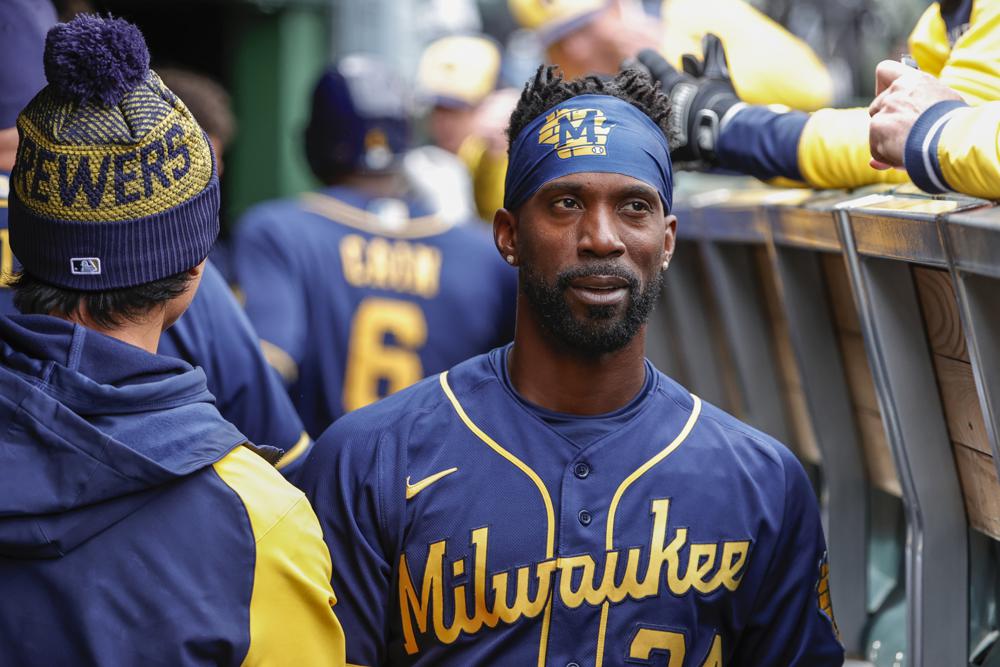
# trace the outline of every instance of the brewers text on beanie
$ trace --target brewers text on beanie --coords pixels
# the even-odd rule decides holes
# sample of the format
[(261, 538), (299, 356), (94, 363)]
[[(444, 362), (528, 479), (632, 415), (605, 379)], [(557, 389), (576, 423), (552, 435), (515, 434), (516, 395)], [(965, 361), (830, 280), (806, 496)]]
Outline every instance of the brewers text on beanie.
[(49, 31), (46, 41), (44, 67), (48, 84), (26, 107), (16, 121), (21, 141), (11, 178), (10, 241), (14, 253), (28, 274), (58, 287), (92, 291), (131, 287), (173, 275), (197, 265), (208, 253), (218, 234), (219, 186), (210, 145), (191, 113), (148, 67), (149, 55), (141, 32), (125, 20), (82, 15)]

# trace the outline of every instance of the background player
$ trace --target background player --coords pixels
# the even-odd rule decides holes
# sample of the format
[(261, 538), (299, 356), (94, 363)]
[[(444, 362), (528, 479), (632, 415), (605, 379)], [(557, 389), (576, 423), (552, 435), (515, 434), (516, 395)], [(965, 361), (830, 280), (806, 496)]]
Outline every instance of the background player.
[(339, 415), (377, 400), (459, 360), (509, 338), (514, 298), (513, 272), (497, 258), (483, 229), (449, 225), (406, 196), (398, 169), (398, 157), (406, 148), (408, 124), (404, 90), (383, 64), (369, 57), (347, 56), (324, 74), (316, 84), (305, 146), (311, 169), (328, 187), (296, 199), (262, 204), (247, 212), (236, 233), (235, 263), (250, 319), (266, 343), (270, 358), (290, 383), (291, 396), (310, 434), (317, 435)]
[[(276, 447), (287, 452), (279, 465), (284, 469), (308, 450), (311, 443), (279, 378), (263, 357), (258, 338), (222, 277), (211, 263), (207, 261), (200, 287), (189, 309), (161, 338), (159, 351), (205, 369), (209, 388), (221, 413), (254, 443)], [(19, 66), (0, 68), (0, 129), (0, 144), (0, 315), (16, 314), (12, 291), (7, 287), (15, 272), (19, 270), (8, 241), (8, 182), (18, 143), (16, 115), (43, 86), (42, 56), (45, 34), (56, 22), (55, 13), (48, 2), (23, 2), (19, 0), (0, 6), (0, 32), (11, 39), (0, 40), (0, 59)], [(212, 124), (220, 146), (224, 146), (226, 124), (223, 120)], [(185, 83), (190, 94), (198, 93), (189, 78), (174, 73), (174, 77)]]
[(686, 667), (835, 667), (844, 662), (830, 611), (824, 538), (813, 490), (801, 466), (785, 447), (690, 394), (643, 359), (645, 324), (675, 247), (667, 100), (643, 73), (628, 70), (609, 82), (591, 78), (567, 83), (544, 68), (526, 88), (510, 122), (511, 149), (504, 208), (493, 219), (497, 250), (520, 268), (515, 341), (339, 420), (319, 440), (308, 465), (296, 479), (313, 501), (332, 552), (344, 559), (332, 579), (341, 592), (348, 661), (366, 665), (615, 665), (656, 660)]
[(343, 634), (332, 608), (335, 599), (329, 585), (330, 558), (309, 503), (275, 471), (265, 449), (253, 447), (215, 408), (203, 374), (182, 361), (156, 354), (159, 338), (192, 301), (218, 229), (219, 187), (212, 150), (190, 112), (148, 67), (149, 55), (139, 29), (123, 20), (81, 16), (48, 32), (44, 64), (49, 83), (22, 112), (16, 124), (22, 137), (12, 176), (10, 240), (24, 266), (13, 288), (22, 316), (0, 317), (0, 581), (1, 662), (10, 665), (276, 665), (343, 665)]
[[(439, 215), (459, 205), (467, 210), (464, 221), (480, 217), (487, 221), (502, 203), (502, 192), (495, 184), (502, 181), (506, 160), (505, 124), (516, 98), (516, 92), (511, 89), (496, 90), (500, 79), (502, 55), (498, 44), (486, 35), (451, 35), (435, 40), (423, 50), (417, 72), (417, 93), (422, 103), (430, 107), (425, 117), (429, 137), (440, 151), (430, 147), (422, 147), (409, 152), (404, 160), (408, 177), (436, 193), (435, 200)], [(460, 192), (456, 184), (440, 178), (435, 171), (426, 169), (427, 158), (435, 156), (434, 162), (445, 163), (445, 158), (437, 156), (444, 151), (461, 168), (463, 176)], [(469, 172), (476, 177), (474, 183), (468, 176)], [(416, 161), (415, 156), (428, 156)]]

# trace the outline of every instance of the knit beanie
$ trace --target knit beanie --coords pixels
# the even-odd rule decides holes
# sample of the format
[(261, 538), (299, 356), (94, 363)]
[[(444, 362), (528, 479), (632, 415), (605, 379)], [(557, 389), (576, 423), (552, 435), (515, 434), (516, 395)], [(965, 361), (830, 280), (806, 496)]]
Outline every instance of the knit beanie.
[(123, 20), (82, 15), (68, 23), (55, 26), (46, 36), (44, 67), (47, 83), (16, 119), (20, 142), (11, 178), (9, 222), (11, 249), (28, 274), (52, 285), (69, 289), (97, 291), (130, 287), (155, 281), (194, 267), (206, 257), (219, 232), (219, 188), (214, 159), (209, 142), (188, 109), (149, 68), (149, 53), (139, 28)]

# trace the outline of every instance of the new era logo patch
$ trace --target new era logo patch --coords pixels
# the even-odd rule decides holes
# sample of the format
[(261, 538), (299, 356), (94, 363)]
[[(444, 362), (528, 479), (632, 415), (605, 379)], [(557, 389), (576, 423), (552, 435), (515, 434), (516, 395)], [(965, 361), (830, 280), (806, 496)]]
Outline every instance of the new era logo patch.
[(101, 274), (101, 258), (91, 257), (86, 258), (71, 258), (71, 273), (75, 275), (96, 275)]

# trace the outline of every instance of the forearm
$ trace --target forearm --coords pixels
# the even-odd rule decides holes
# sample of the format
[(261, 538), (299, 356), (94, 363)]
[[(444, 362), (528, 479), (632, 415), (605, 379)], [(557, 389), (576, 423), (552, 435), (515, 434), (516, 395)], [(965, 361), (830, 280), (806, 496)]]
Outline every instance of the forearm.
[(779, 176), (801, 182), (802, 177), (798, 164), (798, 145), (803, 129), (809, 118), (809, 114), (802, 112), (779, 113), (763, 106), (747, 106), (733, 112), (731, 119), (726, 119), (719, 137), (718, 150), (719, 166), (725, 169), (742, 172), (765, 181)]
[(804, 182), (815, 188), (853, 188), (871, 184), (904, 182), (907, 178), (904, 172), (875, 170), (869, 166), (868, 113), (863, 109), (825, 109), (809, 114), (798, 112), (776, 112), (767, 107), (751, 106), (739, 110), (725, 124), (720, 135), (718, 153), (721, 167), (738, 171), (766, 180), (781, 177)]

